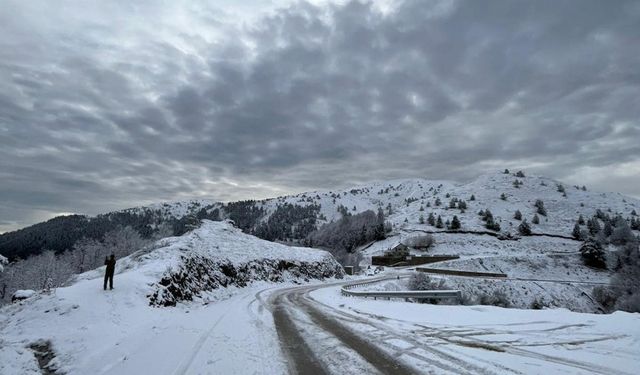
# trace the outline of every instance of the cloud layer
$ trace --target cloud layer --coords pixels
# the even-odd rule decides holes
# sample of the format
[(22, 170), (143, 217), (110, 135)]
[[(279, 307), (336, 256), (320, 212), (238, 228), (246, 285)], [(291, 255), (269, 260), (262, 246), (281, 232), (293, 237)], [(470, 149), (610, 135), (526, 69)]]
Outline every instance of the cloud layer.
[(94, 213), (156, 201), (198, 197), (225, 200), (271, 196), (296, 191), (346, 186), (374, 179), (420, 177), (465, 180), (489, 170), (516, 167), (579, 184), (640, 196), (640, 69), (640, 3), (633, 1), (551, 1), (431, 2), (410, 0), (395, 2), (288, 3), (275, 6), (255, 1), (240, 8), (232, 2), (206, 3), (107, 2), (89, 6), (83, 2), (7, 2), (0, 15), (0, 233), (64, 212)]

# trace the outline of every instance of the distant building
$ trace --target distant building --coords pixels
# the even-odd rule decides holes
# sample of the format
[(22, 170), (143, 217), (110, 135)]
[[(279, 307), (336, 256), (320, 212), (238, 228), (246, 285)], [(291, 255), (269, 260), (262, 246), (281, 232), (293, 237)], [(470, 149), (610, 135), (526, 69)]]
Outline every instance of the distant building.
[(344, 270), (347, 275), (354, 275), (355, 271), (355, 270), (354, 266), (343, 266)]
[(393, 258), (402, 257), (406, 257), (410, 256), (409, 248), (405, 245), (401, 243), (391, 249), (385, 252), (385, 256), (388, 257), (395, 257)]

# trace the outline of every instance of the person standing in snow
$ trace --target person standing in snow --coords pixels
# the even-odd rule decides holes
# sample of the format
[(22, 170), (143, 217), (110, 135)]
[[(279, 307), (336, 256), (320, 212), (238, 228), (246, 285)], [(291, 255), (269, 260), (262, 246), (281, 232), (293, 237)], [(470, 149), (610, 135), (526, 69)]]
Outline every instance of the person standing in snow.
[(107, 281), (109, 281), (109, 286), (111, 291), (113, 288), (113, 279), (115, 268), (116, 261), (113, 253), (108, 259), (106, 256), (105, 261), (106, 269), (104, 279), (104, 290), (106, 290), (107, 286)]

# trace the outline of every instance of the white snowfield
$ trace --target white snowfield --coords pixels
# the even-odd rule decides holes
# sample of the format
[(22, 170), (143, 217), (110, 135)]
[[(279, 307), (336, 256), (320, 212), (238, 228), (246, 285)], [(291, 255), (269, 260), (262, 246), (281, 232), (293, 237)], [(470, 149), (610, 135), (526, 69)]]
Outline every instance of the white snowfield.
[[(386, 301), (340, 296), (339, 287), (327, 287), (310, 292), (310, 297), (321, 303), (328, 313), (342, 316), (341, 321), (349, 328), (370, 342), (375, 342), (387, 353), (413, 366), (417, 373), (456, 374), (637, 374), (640, 367), (640, 314), (618, 312), (608, 315), (575, 313), (564, 309), (532, 310), (507, 309), (490, 306), (449, 306), (409, 303), (396, 300)], [(325, 354), (329, 356), (330, 348), (325, 348)]]

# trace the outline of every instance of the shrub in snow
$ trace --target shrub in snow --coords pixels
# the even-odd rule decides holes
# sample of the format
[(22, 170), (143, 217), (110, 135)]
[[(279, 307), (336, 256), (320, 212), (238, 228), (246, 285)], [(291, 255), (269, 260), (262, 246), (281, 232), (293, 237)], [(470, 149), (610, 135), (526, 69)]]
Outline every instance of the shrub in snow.
[(539, 224), (540, 221), (538, 215), (536, 214), (535, 213), (532, 219), (532, 223), (535, 224)]
[(522, 221), (522, 223), (518, 226), (518, 230), (520, 234), (524, 236), (528, 236), (532, 234), (532, 232), (529, 224), (526, 220), (526, 219)]
[(503, 307), (509, 307), (511, 304), (506, 295), (503, 291), (498, 290), (494, 290), (492, 293), (488, 294), (481, 295), (479, 301), (481, 305), (489, 305)]
[(529, 309), (540, 310), (547, 306), (543, 298), (540, 298), (536, 297), (532, 302)]
[(440, 215), (438, 215), (436, 222), (436, 227), (439, 228), (443, 228), (444, 226), (442, 219)]
[(523, 171), (521, 170), (516, 173), (516, 177), (523, 178), (525, 177), (525, 175)]
[(18, 290), (12, 294), (11, 301), (12, 303), (15, 302), (24, 300), (34, 295), (36, 291), (32, 290)]
[[(428, 275), (422, 272), (415, 272), (411, 277), (408, 284), (408, 290), (442, 290), (449, 289), (444, 279), (439, 279), (439, 280), (430, 278)], [(429, 300), (420, 300), (420, 302), (426, 303), (437, 304), (438, 300)]]
[(417, 248), (422, 249), (428, 249), (432, 247), (435, 243), (435, 238), (430, 234), (412, 237), (404, 241), (404, 244), (409, 247)]
[(603, 247), (597, 240), (590, 239), (585, 241), (580, 248), (580, 252), (582, 257), (585, 264), (597, 268), (606, 269), (606, 261)]
[(274, 282), (282, 282), (290, 278), (301, 279), (323, 279), (333, 277), (342, 278), (343, 274), (342, 268), (329, 258), (322, 262), (314, 261), (309, 262), (303, 261), (268, 259), (256, 260), (240, 264), (234, 264), (230, 261), (218, 260), (198, 255), (183, 257), (180, 267), (174, 270), (168, 270), (160, 281), (156, 284), (153, 292), (148, 297), (150, 306), (175, 306), (178, 302), (190, 301), (208, 291), (223, 287), (233, 286), (244, 287), (250, 282), (260, 280)]
[(519, 210), (516, 210), (515, 214), (514, 212), (514, 219), (518, 220), (522, 220), (522, 215), (520, 211)]
[(612, 244), (617, 245), (624, 245), (631, 242), (635, 241), (635, 238), (629, 226), (625, 220), (617, 220), (616, 227), (613, 231), (609, 239)]

